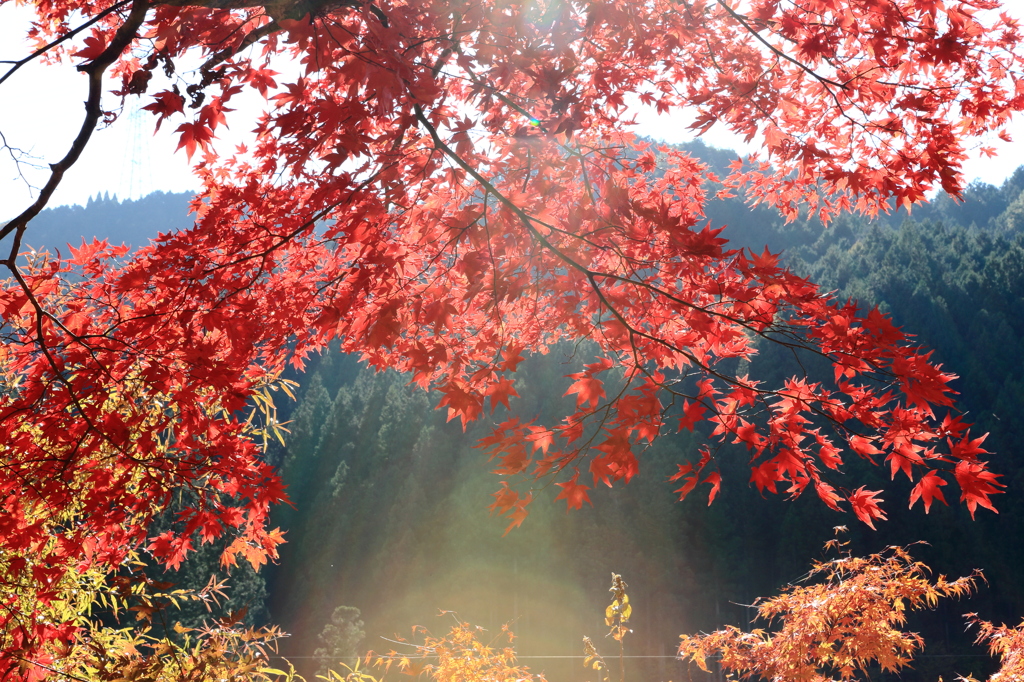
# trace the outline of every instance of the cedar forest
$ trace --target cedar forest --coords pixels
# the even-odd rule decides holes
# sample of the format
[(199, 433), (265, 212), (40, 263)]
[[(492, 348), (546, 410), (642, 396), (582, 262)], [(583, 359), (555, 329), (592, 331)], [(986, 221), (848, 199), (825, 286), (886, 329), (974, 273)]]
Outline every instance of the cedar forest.
[[(1018, 25), (992, 0), (705, 0), (476, 2), (36, 0), (30, 34), (38, 49), (0, 67), (0, 86), (33, 59), (78, 71), (89, 86), (76, 137), (28, 205), (2, 225), (0, 496), (0, 676), (28, 680), (377, 679), (403, 673), (439, 680), (524, 680), (539, 675), (516, 660), (510, 627), (536, 655), (567, 654), (553, 621), (569, 624), (588, 680), (678, 679), (678, 675), (804, 680), (986, 674), (993, 682), (1024, 677), (1024, 599), (1018, 557), (1021, 468), (1012, 461), (1024, 381), (1020, 370), (1024, 258), (1022, 172), (998, 188), (963, 184), (961, 162), (988, 134), (1003, 136), (1024, 104), (1024, 49)], [(141, 100), (157, 126), (172, 126), (201, 186), (182, 221), (149, 235), (176, 197), (46, 210), (56, 188), (124, 102)], [(698, 144), (670, 148), (635, 136), (633, 102), (665, 112), (696, 112), (696, 133), (719, 123), (762, 144), (761, 155), (741, 158)], [(425, 605), (485, 620), (486, 631), (455, 619), (449, 632), (363, 647), (362, 635), (411, 626)], [(125, 215), (136, 250), (99, 228), (99, 239), (79, 240), (95, 211)], [(995, 658), (965, 654), (956, 634), (971, 594), (970, 632)], [(257, 120), (240, 118), (231, 100), (252, 89), (267, 100)], [(246, 145), (221, 149), (218, 128), (255, 126)], [(662, 659), (664, 630), (701, 632), (672, 643), (682, 663)], [(613, 570), (610, 606), (582, 584), (603, 586)], [(281, 59), (300, 65), (294, 78), (275, 70)]]

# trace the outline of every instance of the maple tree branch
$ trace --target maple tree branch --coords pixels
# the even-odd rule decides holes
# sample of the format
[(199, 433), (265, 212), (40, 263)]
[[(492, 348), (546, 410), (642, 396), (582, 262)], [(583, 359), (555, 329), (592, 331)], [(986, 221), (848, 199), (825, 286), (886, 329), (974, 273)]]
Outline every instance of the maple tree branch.
[[(713, 305), (702, 306), (674, 295), (670, 292), (641, 279), (636, 279), (610, 272), (602, 272), (585, 269), (587, 276), (606, 278), (644, 289), (655, 295), (665, 298), (681, 306), (716, 317), (737, 325), (759, 337), (787, 348), (794, 354), (794, 358), (803, 366), (795, 350), (802, 350), (810, 352), (831, 361), (833, 357), (798, 338), (795, 327), (787, 325), (771, 325), (764, 330), (758, 329), (743, 319), (715, 310)], [(571, 233), (544, 222), (531, 218), (530, 220), (589, 244), (594, 244), (591, 240)], [(884, 369), (880, 367), (872, 360), (866, 360), (876, 372), (885, 373)], [(777, 337), (784, 337), (791, 340), (786, 340)], [(582, 175), (586, 176), (585, 167)]]
[(276, 19), (271, 18), (269, 22), (247, 33), (236, 47), (227, 47), (212, 55), (207, 61), (203, 63), (199, 70), (203, 77), (203, 81), (212, 76), (211, 71), (215, 67), (249, 47), (259, 40), (275, 31), (281, 29)]
[[(495, 188), (492, 184), (442, 140), (437, 130), (426, 117), (421, 107), (417, 103), (414, 107), (416, 117), (426, 128), (436, 147), (466, 171), (503, 205), (515, 214), (534, 238), (568, 265), (582, 273), (588, 280), (599, 300), (629, 333), (631, 347), (636, 348), (633, 338), (642, 338), (665, 347), (685, 357), (709, 376), (713, 376), (732, 386), (747, 388), (752, 387), (738, 378), (721, 373), (699, 359), (692, 353), (671, 343), (665, 339), (636, 328), (624, 316), (607, 298), (597, 280), (598, 277), (607, 277), (653, 290), (675, 301), (674, 296), (648, 284), (613, 274), (593, 271), (572, 259), (555, 246), (532, 225), (533, 219), (514, 203)], [(853, 429), (826, 413), (823, 409), (785, 390), (754, 389), (760, 397), (762, 406), (767, 410), (771, 409), (766, 401), (768, 397), (779, 397), (797, 401), (807, 409), (825, 420), (849, 438), (850, 434), (858, 435)], [(718, 315), (743, 327), (770, 341), (789, 347), (793, 353), (798, 349), (810, 350), (829, 360), (829, 355), (801, 343), (788, 343), (771, 337), (727, 315), (681, 300), (677, 302), (712, 315)], [(737, 429), (723, 424), (727, 433), (737, 434)], [(560, 471), (568, 466), (566, 462), (559, 467)], [(712, 404), (712, 412), (721, 413)], [(871, 362), (876, 371), (881, 371), (875, 363)]]
[(325, 206), (308, 218), (292, 231), (284, 234), (272, 234), (278, 241), (261, 251), (243, 256), (218, 264), (203, 271), (203, 277), (214, 272), (255, 259), (264, 259), (272, 253), (289, 243), (304, 231), (313, 227), (318, 221), (322, 220), (332, 211), (338, 207), (349, 203), (356, 197), (390, 166), (385, 166), (352, 190), (345, 198)]
[(105, 17), (129, 4), (133, 0), (121, 0), (110, 7), (102, 11), (81, 25), (47, 44), (20, 60), (0, 60), (0, 64), (10, 64), (11, 66), (8, 70), (0, 79), (0, 85), (9, 78), (23, 66), (55, 47), (72, 38), (85, 29), (93, 25)]
[(161, 0), (158, 4), (176, 7), (204, 7), (209, 9), (230, 10), (239, 10), (260, 7), (276, 21), (284, 19), (299, 20), (306, 16), (318, 17), (330, 10), (343, 8), (360, 10), (364, 8), (376, 17), (386, 29), (390, 26), (389, 18), (381, 9), (372, 3), (357, 0), (199, 0)]
[(595, 278), (604, 274), (593, 271), (566, 255), (554, 245), (532, 225), (533, 219), (511, 200), (506, 197), (475, 169), (450, 148), (440, 137), (436, 129), (425, 116), (420, 106), (417, 103), (414, 107), (416, 118), (425, 126), (438, 149), (451, 158), (505, 206), (515, 214), (530, 233), (545, 248), (556, 255), (569, 266), (583, 274), (587, 278), (599, 300), (619, 321), (632, 334), (663, 346), (688, 358), (692, 363), (708, 373), (732, 385), (740, 385), (736, 379), (724, 375), (702, 362), (693, 354), (663, 339), (634, 328), (608, 300)]
[[(606, 297), (597, 280), (598, 277), (613, 279), (645, 288), (683, 305), (711, 315), (715, 315), (737, 324), (766, 339), (786, 346), (790, 345), (769, 337), (745, 323), (723, 313), (708, 309), (678, 298), (647, 283), (613, 274), (594, 271), (572, 259), (555, 246), (531, 224), (534, 220), (495, 187), (441, 139), (436, 129), (425, 116), (418, 103), (414, 108), (417, 119), (426, 127), (435, 145), (471, 175), (490, 193), (515, 214), (531, 234), (547, 249), (556, 255), (568, 265), (582, 273), (588, 280), (600, 301), (632, 336), (643, 338), (663, 346), (686, 357), (697, 367), (731, 385), (746, 387), (744, 383), (733, 377), (725, 375), (702, 362), (690, 352), (673, 344), (662, 338), (635, 328)], [(788, 395), (775, 391), (766, 391), (770, 395)], [(796, 344), (800, 348), (808, 348), (803, 344)], [(826, 354), (818, 351), (819, 355), (828, 358)], [(818, 412), (831, 421), (823, 412)]]
[(788, 55), (774, 46), (756, 31), (748, 22), (745, 17), (734, 10), (723, 0), (717, 0), (719, 5), (751, 34), (771, 51), (779, 57), (792, 63), (822, 83), (834, 86), (845, 90), (847, 85), (829, 79), (819, 74), (809, 67), (798, 60)]

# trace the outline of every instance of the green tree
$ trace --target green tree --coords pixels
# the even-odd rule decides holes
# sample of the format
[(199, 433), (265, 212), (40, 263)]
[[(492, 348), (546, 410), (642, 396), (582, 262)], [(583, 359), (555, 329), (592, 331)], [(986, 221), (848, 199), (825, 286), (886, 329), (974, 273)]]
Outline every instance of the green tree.
[(324, 627), (318, 638), (323, 646), (316, 649), (314, 656), (319, 664), (317, 676), (327, 676), (328, 669), (339, 669), (339, 663), (353, 667), (359, 654), (358, 647), (365, 636), (363, 621), (360, 619), (361, 613), (358, 608), (342, 605), (334, 609), (330, 620)]

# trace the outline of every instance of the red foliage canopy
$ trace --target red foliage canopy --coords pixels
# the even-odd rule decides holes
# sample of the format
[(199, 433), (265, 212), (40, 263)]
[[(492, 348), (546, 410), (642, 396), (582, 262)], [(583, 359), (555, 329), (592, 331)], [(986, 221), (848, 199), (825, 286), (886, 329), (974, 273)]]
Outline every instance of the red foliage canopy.
[[(512, 378), (523, 353), (543, 351), (560, 340), (593, 339), (601, 358), (571, 378), (577, 408), (558, 425), (508, 419), (483, 443), (507, 476), (492, 508), (521, 524), (536, 477), (555, 476), (570, 507), (586, 502), (585, 470), (598, 482), (628, 481), (638, 470), (637, 452), (660, 434), (710, 419), (715, 438), (747, 445), (756, 487), (798, 495), (810, 486), (834, 510), (848, 505), (866, 524), (883, 517), (876, 492), (843, 487), (832, 475), (849, 455), (885, 461), (917, 482), (912, 499), (944, 501), (940, 486), (953, 481), (972, 512), (1000, 488), (962, 422), (934, 410), (951, 406), (950, 378), (881, 314), (838, 303), (778, 265), (775, 255), (731, 250), (702, 213), (710, 192), (739, 192), (792, 218), (805, 209), (825, 219), (847, 209), (873, 213), (920, 201), (934, 187), (957, 195), (965, 148), (984, 134), (1002, 130), (1024, 103), (1020, 30), (991, 0), (750, 0), (569, 1), (241, 0), (36, 0), (38, 55), (74, 64), (91, 83), (81, 132), (33, 205), (0, 229), (13, 242), (2, 287), (0, 530), (7, 586), (47, 600), (49, 585), (77, 566), (114, 566), (141, 543), (168, 566), (179, 563), (197, 537), (235, 536), (223, 559), (272, 557), (281, 535), (267, 528), (268, 508), (284, 496), (274, 472), (263, 463), (246, 416), (289, 359), (295, 366), (334, 339), (372, 364), (406, 371), (465, 424), (515, 396)], [(110, 108), (110, 88), (118, 96), (151, 98), (146, 110), (174, 125), (203, 185), (193, 227), (131, 254), (104, 243), (84, 244), (67, 259), (17, 257), (37, 215)], [(627, 104), (636, 101), (670, 112), (693, 107), (699, 132), (719, 121), (749, 138), (761, 135), (769, 162), (738, 162), (721, 178), (686, 153), (652, 148), (633, 137)], [(749, 358), (766, 339), (824, 357), (834, 366), (834, 383), (798, 377), (772, 387), (726, 372), (722, 360)], [(232, 115), (232, 100), (250, 88), (268, 98), (248, 145), (230, 152), (216, 149), (216, 134)], [(30, 656), (39, 642), (60, 637), (15, 609), (0, 612), (7, 650)], [(679, 465), (680, 493), (721, 482), (710, 449), (700, 460)], [(182, 490), (187, 501), (176, 531), (146, 540), (149, 523)], [(275, 58), (299, 62), (302, 77), (278, 84)]]

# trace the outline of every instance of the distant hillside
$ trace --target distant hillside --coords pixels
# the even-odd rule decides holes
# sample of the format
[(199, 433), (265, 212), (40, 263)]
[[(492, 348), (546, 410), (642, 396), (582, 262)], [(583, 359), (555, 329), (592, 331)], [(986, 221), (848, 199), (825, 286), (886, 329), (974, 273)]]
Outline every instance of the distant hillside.
[(67, 255), (67, 244), (78, 245), (84, 240), (106, 239), (113, 244), (126, 244), (133, 248), (144, 246), (159, 234), (186, 228), (191, 224), (188, 207), (193, 194), (156, 192), (137, 200), (120, 201), (105, 195), (90, 199), (86, 206), (63, 206), (44, 210), (30, 223), (23, 245), (40, 250), (59, 250), (62, 255)]

